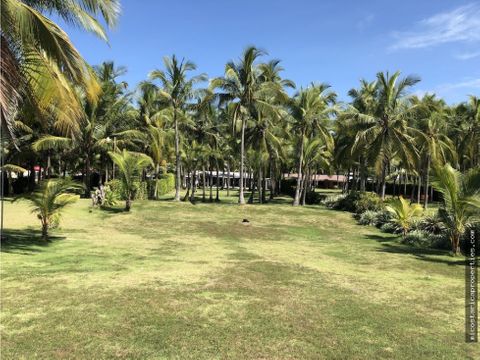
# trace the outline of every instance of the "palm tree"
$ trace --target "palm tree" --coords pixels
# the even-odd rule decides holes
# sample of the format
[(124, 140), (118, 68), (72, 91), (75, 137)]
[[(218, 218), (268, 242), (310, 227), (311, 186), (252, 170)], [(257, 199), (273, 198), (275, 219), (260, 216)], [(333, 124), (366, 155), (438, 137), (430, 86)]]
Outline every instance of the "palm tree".
[(303, 179), (302, 169), (304, 168), (304, 145), (306, 137), (318, 136), (322, 138), (330, 151), (333, 145), (333, 139), (325, 124), (328, 120), (328, 116), (332, 113), (331, 105), (335, 102), (336, 94), (328, 90), (330, 86), (326, 84), (320, 84), (318, 85), (313, 85), (305, 89), (301, 89), (293, 98), (290, 102), (289, 106), (291, 116), (293, 120), (293, 131), (297, 134), (298, 140), (297, 184), (293, 206), (297, 206), (300, 204), (301, 186)]
[(368, 126), (365, 130), (358, 132), (352, 151), (356, 151), (361, 147), (367, 147), (369, 157), (375, 165), (376, 172), (380, 177), (380, 192), (383, 201), (385, 199), (386, 179), (391, 160), (397, 155), (407, 164), (413, 163), (418, 156), (413, 137), (409, 134), (413, 133), (414, 129), (408, 126), (408, 116), (412, 111), (411, 105), (407, 102), (406, 93), (410, 87), (420, 81), (417, 77), (409, 76), (399, 80), (400, 72), (396, 71), (393, 75), (381, 72), (377, 74), (377, 91), (373, 114), (367, 112), (353, 111), (354, 115)]
[(420, 171), (424, 176), (423, 185), (424, 183), (424, 207), (427, 208), (429, 196), (429, 180), (431, 163), (439, 163), (443, 164), (447, 162), (456, 163), (457, 159), (454, 144), (446, 134), (446, 120), (445, 105), (443, 101), (435, 98), (435, 95), (426, 94), (421, 100), (416, 97), (411, 97), (412, 104), (416, 107), (415, 112), (419, 118), (415, 127), (421, 131), (417, 131), (417, 141), (419, 153)]
[(206, 80), (206, 76), (203, 74), (187, 79), (188, 72), (196, 70), (196, 66), (193, 62), (183, 59), (180, 62), (175, 55), (168, 57), (163, 58), (165, 70), (155, 70), (150, 73), (151, 80), (159, 80), (163, 87), (157, 92), (161, 99), (167, 106), (171, 107), (175, 134), (175, 160), (176, 184), (175, 201), (180, 201), (180, 188), (181, 184), (180, 173), (181, 164), (180, 149), (180, 134), (178, 118), (184, 115), (187, 103), (194, 95), (194, 85), (199, 82)]
[(21, 105), (34, 108), (39, 118), (45, 121), (45, 117), (54, 117), (57, 128), (65, 134), (73, 133), (79, 130), (78, 120), (82, 114), (82, 106), (76, 95), (75, 86), (80, 87), (87, 96), (93, 100), (98, 93), (99, 89), (93, 71), (77, 51), (65, 32), (56, 24), (43, 14), (52, 14), (69, 23), (94, 33), (106, 41), (106, 32), (96, 17), (102, 17), (108, 26), (113, 26), (116, 22), (120, 9), (118, 0), (101, 1), (93, 0), (50, 1), (36, 0), (23, 1), (17, 0), (1, 0), (1, 78), (2, 90), (0, 96), (0, 111), (1, 123), (6, 123), (12, 135), (15, 116)]
[(37, 213), (42, 225), (42, 238), (47, 241), (48, 237), (48, 229), (51, 226), (55, 216), (59, 216), (61, 210), (67, 205), (75, 202), (79, 199), (79, 195), (72, 194), (71, 191), (77, 191), (83, 189), (83, 185), (66, 180), (49, 179), (42, 182), (39, 188), (31, 194), (26, 196), (27, 199), (31, 201), (33, 208), (32, 212)]
[(449, 163), (442, 166), (435, 166), (434, 170), (433, 186), (443, 194), (443, 205), (439, 210), (439, 215), (447, 226), (449, 235), (451, 241), (453, 254), (457, 255), (460, 250), (459, 246), (461, 237), (464, 233), (470, 221), (480, 218), (480, 168), (474, 168), (463, 174), (456, 170)]
[(247, 121), (252, 116), (253, 108), (258, 100), (262, 87), (262, 81), (256, 62), (260, 56), (265, 55), (264, 51), (252, 46), (246, 48), (240, 60), (236, 63), (231, 61), (226, 64), (224, 77), (213, 79), (211, 83), (211, 88), (220, 88), (223, 92), (219, 94), (221, 103), (231, 102), (231, 106), (232, 122), (234, 131), (236, 131), (238, 122), (240, 121), (240, 132), (241, 136), (240, 145), (240, 170), (239, 193), (239, 204), (245, 204), (244, 193), (245, 138), (245, 132)]
[(125, 211), (130, 211), (130, 210), (134, 196), (137, 190), (136, 181), (144, 168), (154, 165), (152, 159), (147, 155), (140, 153), (130, 152), (124, 149), (121, 153), (108, 152), (108, 153), (112, 160), (117, 166), (121, 174), (121, 179), (126, 199)]
[(423, 209), (421, 205), (417, 204), (411, 204), (401, 196), (393, 200), (386, 208), (393, 216), (393, 221), (399, 226), (402, 231), (403, 239), (407, 235), (412, 225), (414, 218), (421, 215), (423, 213)]

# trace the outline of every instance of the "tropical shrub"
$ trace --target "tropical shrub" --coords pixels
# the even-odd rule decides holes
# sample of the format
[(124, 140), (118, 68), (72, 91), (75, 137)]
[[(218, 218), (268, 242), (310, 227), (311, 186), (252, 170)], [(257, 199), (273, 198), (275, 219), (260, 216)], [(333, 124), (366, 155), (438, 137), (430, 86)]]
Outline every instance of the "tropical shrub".
[(41, 222), (42, 230), (42, 237), (44, 240), (48, 240), (48, 230), (58, 226), (60, 219), (60, 212), (64, 207), (77, 201), (80, 197), (79, 195), (74, 193), (82, 190), (83, 186), (68, 180), (51, 179), (42, 182), (38, 188), (32, 193), (24, 197), (32, 202), (32, 212), (36, 213), (38, 218)]
[(392, 215), (392, 221), (398, 225), (401, 229), (404, 238), (410, 230), (413, 224), (414, 218), (422, 214), (423, 208), (418, 204), (411, 204), (406, 200), (402, 197), (401, 197), (391, 202), (386, 208)]
[(120, 153), (112, 152), (108, 153), (113, 162), (117, 165), (120, 172), (120, 178), (125, 196), (126, 203), (125, 208), (126, 212), (130, 210), (132, 202), (135, 198), (135, 195), (138, 193), (146, 197), (146, 187), (140, 183), (140, 174), (145, 167), (153, 166), (153, 162), (151, 158), (145, 154), (132, 152), (124, 150)]
[(401, 233), (401, 230), (397, 224), (393, 222), (386, 222), (380, 226), (381, 231), (383, 232), (395, 234)]
[(451, 242), (453, 255), (457, 255), (460, 250), (460, 241), (470, 223), (479, 216), (480, 210), (480, 168), (474, 168), (463, 174), (447, 163), (445, 166), (435, 166), (435, 175), (432, 182), (434, 187), (442, 194), (444, 202), (443, 206), (439, 210), (439, 215), (447, 227), (447, 231)]
[(402, 240), (402, 243), (410, 245), (416, 247), (427, 248), (448, 249), (450, 245), (448, 237), (444, 235), (440, 234), (432, 234), (426, 231), (418, 230), (413, 230), (406, 235)]
[(418, 221), (416, 225), (416, 229), (428, 232), (429, 233), (437, 235), (440, 234), (444, 234), (447, 230), (446, 226), (443, 222), (441, 218), (437, 212), (435, 215), (428, 215), (424, 217), (423, 217)]
[(331, 209), (338, 209), (338, 204), (347, 196), (344, 194), (337, 194), (339, 195), (334, 195), (328, 196), (323, 200), (322, 204)]
[(360, 214), (369, 211), (379, 211), (385, 208), (384, 204), (381, 199), (377, 194), (368, 192), (360, 192), (358, 199), (354, 201), (354, 208), (355, 212)]
[(367, 210), (360, 215), (358, 222), (361, 225), (376, 225), (377, 212), (369, 210)]

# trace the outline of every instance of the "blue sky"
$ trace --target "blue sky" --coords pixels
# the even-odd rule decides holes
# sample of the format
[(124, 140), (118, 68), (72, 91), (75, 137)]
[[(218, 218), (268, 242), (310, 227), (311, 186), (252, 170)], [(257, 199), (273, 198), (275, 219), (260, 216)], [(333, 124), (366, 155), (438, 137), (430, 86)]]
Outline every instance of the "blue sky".
[(329, 83), (342, 100), (347, 100), (347, 90), (357, 86), (360, 78), (373, 79), (378, 71), (386, 70), (418, 75), (423, 79), (413, 90), (419, 94), (434, 91), (451, 103), (465, 100), (468, 94), (480, 94), (480, 1), (418, 0), (389, 1), (373, 0), (369, 1), (261, 0), (226, 1), (202, 0), (155, 1), (151, 0), (122, 0), (122, 15), (117, 28), (109, 32), (110, 46), (91, 35), (66, 27), (67, 31), (82, 54), (91, 64), (98, 64), (105, 60), (114, 60), (116, 64), (129, 68), (125, 79), (133, 89), (138, 82), (145, 79), (151, 70), (162, 67), (162, 56), (174, 54), (190, 59), (197, 64), (199, 72), (205, 72), (211, 77), (222, 75), (226, 61), (237, 58), (246, 46), (252, 44), (267, 50), (270, 58), (280, 58), (286, 70), (283, 74), (300, 85), (307, 85), (312, 81)]

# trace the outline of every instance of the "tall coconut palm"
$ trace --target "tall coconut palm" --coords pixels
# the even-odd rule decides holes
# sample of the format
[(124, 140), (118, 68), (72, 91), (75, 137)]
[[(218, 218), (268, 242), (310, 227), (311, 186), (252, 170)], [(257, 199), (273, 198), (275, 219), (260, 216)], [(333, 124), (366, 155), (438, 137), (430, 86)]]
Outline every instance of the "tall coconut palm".
[(252, 46), (246, 48), (239, 61), (235, 62), (231, 61), (226, 64), (224, 77), (213, 79), (211, 83), (211, 88), (220, 88), (223, 92), (219, 95), (221, 103), (231, 102), (231, 106), (232, 122), (234, 131), (236, 131), (238, 122), (240, 122), (240, 171), (239, 194), (239, 204), (245, 204), (244, 193), (245, 138), (245, 132), (247, 121), (252, 116), (253, 108), (258, 100), (262, 87), (263, 80), (260, 77), (260, 73), (256, 63), (259, 57), (265, 55), (264, 51)]
[(480, 168), (474, 168), (463, 174), (456, 170), (449, 163), (442, 166), (435, 166), (434, 171), (433, 185), (443, 196), (443, 205), (439, 210), (439, 214), (447, 226), (449, 235), (451, 242), (453, 255), (457, 255), (460, 250), (460, 240), (466, 229), (470, 221), (477, 220), (480, 218)]
[(329, 150), (333, 148), (333, 139), (327, 127), (328, 117), (333, 111), (331, 106), (335, 101), (337, 95), (333, 92), (329, 91), (329, 85), (325, 84), (318, 84), (300, 90), (292, 99), (289, 104), (290, 113), (293, 123), (293, 130), (299, 139), (298, 143), (297, 182), (293, 206), (297, 206), (300, 204), (301, 186), (303, 179), (302, 169), (304, 168), (304, 145), (306, 137), (310, 137), (315, 135), (321, 137), (327, 145)]
[(394, 156), (398, 156), (407, 164), (413, 163), (418, 155), (412, 135), (414, 129), (408, 126), (408, 116), (413, 109), (407, 101), (407, 90), (420, 81), (417, 77), (411, 76), (401, 79), (398, 71), (392, 75), (382, 72), (377, 74), (377, 91), (373, 114), (359, 112), (355, 113), (358, 119), (368, 125), (367, 129), (359, 132), (356, 137), (353, 149), (355, 151), (361, 147), (366, 147), (370, 158), (375, 165), (375, 169), (380, 178), (380, 191), (382, 199), (385, 199), (386, 179), (390, 163)]
[(16, 113), (21, 105), (31, 106), (36, 109), (37, 117), (44, 122), (53, 116), (57, 128), (65, 134), (73, 133), (79, 129), (78, 120), (82, 114), (82, 106), (76, 95), (75, 86), (80, 87), (93, 101), (99, 90), (93, 71), (77, 51), (65, 32), (44, 14), (52, 14), (71, 24), (92, 32), (106, 40), (105, 30), (97, 18), (102, 17), (108, 26), (114, 25), (120, 12), (119, 0), (74, 0), (58, 1), (30, 0), (26, 1), (14, 0), (1, 0), (1, 69), (0, 114), (2, 126), (6, 125), (12, 133)]
[(437, 100), (434, 94), (427, 94), (421, 99), (414, 97), (411, 99), (412, 103), (416, 107), (415, 112), (418, 118), (414, 128), (418, 129), (416, 139), (420, 157), (420, 172), (423, 173), (424, 197), (424, 207), (427, 208), (429, 197), (429, 181), (431, 164), (434, 163), (444, 164), (448, 161), (454, 164), (457, 162), (454, 142), (446, 135), (446, 120), (445, 105), (443, 100)]
[(41, 183), (38, 189), (25, 197), (27, 199), (31, 201), (33, 207), (32, 212), (36, 213), (41, 222), (42, 228), (42, 238), (47, 241), (48, 237), (48, 231), (55, 216), (59, 216), (60, 212), (66, 205), (71, 204), (77, 201), (79, 197), (79, 195), (72, 194), (71, 192), (81, 190), (83, 186), (67, 180), (49, 179)]
[(130, 152), (124, 149), (121, 153), (108, 152), (108, 153), (112, 160), (117, 166), (120, 172), (122, 184), (126, 199), (125, 211), (130, 211), (133, 199), (137, 190), (136, 182), (143, 169), (149, 166), (154, 166), (153, 162), (151, 158), (145, 154)]
[(193, 62), (183, 59), (180, 62), (174, 54), (172, 57), (167, 57), (163, 58), (165, 70), (155, 70), (150, 73), (150, 79), (161, 81), (162, 88), (157, 92), (162, 101), (172, 109), (173, 122), (175, 134), (175, 170), (176, 174), (175, 189), (175, 201), (180, 201), (180, 195), (181, 177), (180, 170), (181, 166), (180, 147), (180, 134), (178, 118), (184, 114), (187, 103), (194, 97), (194, 85), (199, 82), (206, 80), (206, 75), (203, 74), (189, 78), (188, 77), (189, 72), (196, 70), (196, 66)]

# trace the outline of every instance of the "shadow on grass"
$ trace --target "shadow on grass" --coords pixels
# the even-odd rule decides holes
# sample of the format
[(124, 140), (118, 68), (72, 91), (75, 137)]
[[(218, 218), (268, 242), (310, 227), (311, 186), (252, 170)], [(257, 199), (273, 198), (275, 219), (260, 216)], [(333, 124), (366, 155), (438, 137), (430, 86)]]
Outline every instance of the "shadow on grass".
[(1, 252), (31, 254), (41, 252), (43, 247), (46, 247), (55, 242), (66, 238), (62, 236), (49, 236), (48, 241), (42, 240), (41, 231), (32, 229), (18, 230), (4, 229), (2, 234), (1, 245)]
[(107, 213), (112, 213), (114, 214), (126, 212), (124, 208), (116, 207), (108, 207), (104, 206), (106, 207), (102, 207), (101, 210)]
[(370, 234), (365, 237), (378, 242), (383, 246), (377, 251), (387, 253), (398, 254), (411, 255), (420, 260), (434, 263), (445, 264), (451, 266), (465, 265), (465, 260), (462, 255), (456, 258), (449, 255), (449, 251), (445, 250), (425, 248), (420, 248), (398, 243), (399, 236), (393, 236), (389, 234), (382, 235)]

